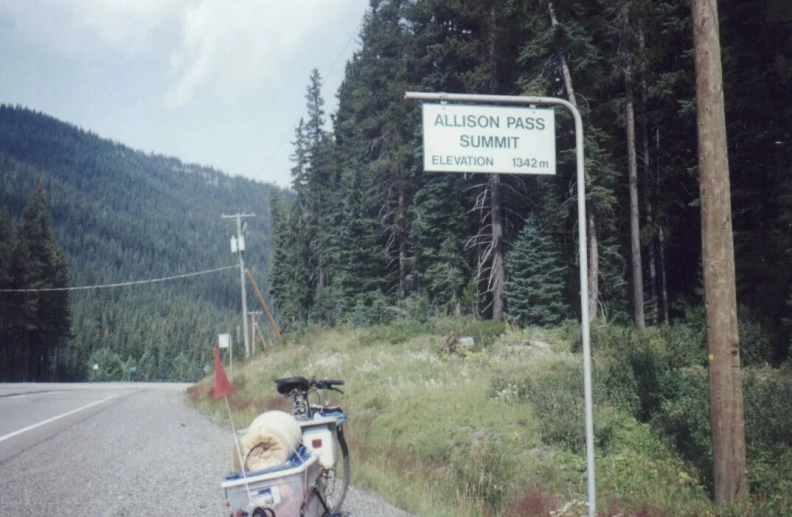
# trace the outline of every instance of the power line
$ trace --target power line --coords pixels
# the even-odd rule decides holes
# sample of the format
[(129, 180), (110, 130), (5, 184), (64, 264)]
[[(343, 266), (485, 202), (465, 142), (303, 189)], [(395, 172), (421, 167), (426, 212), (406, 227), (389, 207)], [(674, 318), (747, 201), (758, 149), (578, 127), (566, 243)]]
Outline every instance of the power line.
[[(355, 29), (346, 43), (335, 59), (326, 75), (321, 76), (326, 80), (327, 80), (342, 56), (360, 30), (360, 26)], [(272, 161), (278, 153), (280, 149), (288, 138), (288, 134), (283, 137), (283, 138), (278, 145), (275, 150), (266, 161), (265, 169), (271, 165)]]
[(226, 270), (239, 268), (238, 265), (223, 267), (209, 270), (185, 274), (155, 279), (151, 279), (110, 284), (72, 287), (32, 289), (0, 289), (0, 292), (9, 293), (17, 292), (22, 293), (47, 292), (54, 292), (73, 291), (97, 289), (114, 288), (154, 283), (208, 274)]
[(352, 34), (343, 48), (339, 53), (330, 68), (325, 77), (326, 80), (332, 73), (336, 65), (350, 44), (358, 33), (360, 29), (358, 27)]

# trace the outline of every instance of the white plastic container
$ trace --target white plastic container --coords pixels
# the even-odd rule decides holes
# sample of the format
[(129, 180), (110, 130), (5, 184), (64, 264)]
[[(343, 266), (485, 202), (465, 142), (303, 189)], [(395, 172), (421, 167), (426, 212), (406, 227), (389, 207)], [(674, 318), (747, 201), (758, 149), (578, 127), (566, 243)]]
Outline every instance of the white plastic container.
[[(235, 516), (238, 509), (250, 512), (257, 507), (272, 509), (278, 517), (299, 517), (301, 508), (309, 499), (309, 491), (315, 484), (322, 470), (318, 462), (318, 457), (306, 449), (302, 449), (284, 465), (256, 472), (246, 472), (244, 478), (241, 473), (232, 473), (226, 476), (221, 484), (226, 496), (228, 515)], [(321, 513), (314, 515), (305, 514), (308, 517), (320, 517)], [(315, 503), (307, 506), (316, 508)]]
[(331, 468), (335, 465), (337, 458), (337, 445), (336, 432), (337, 416), (323, 416), (316, 414), (312, 420), (298, 421), (299, 424), (302, 429), (303, 445), (316, 456), (319, 458), (319, 464), (325, 468)]

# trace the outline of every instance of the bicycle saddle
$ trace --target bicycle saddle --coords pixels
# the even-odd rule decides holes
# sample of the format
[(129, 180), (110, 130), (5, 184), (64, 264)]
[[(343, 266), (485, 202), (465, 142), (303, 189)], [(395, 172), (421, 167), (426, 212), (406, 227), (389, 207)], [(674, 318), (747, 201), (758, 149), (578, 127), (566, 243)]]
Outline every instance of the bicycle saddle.
[(277, 379), (275, 381), (277, 385), (277, 391), (282, 395), (287, 395), (296, 389), (305, 392), (310, 388), (310, 381), (302, 377), (291, 377), (287, 378)]

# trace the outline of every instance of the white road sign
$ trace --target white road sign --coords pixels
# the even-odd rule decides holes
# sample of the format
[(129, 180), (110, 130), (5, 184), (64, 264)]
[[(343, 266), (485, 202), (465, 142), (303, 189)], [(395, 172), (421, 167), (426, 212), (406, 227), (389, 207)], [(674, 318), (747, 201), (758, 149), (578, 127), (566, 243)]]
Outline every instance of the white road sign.
[(230, 348), (231, 338), (230, 334), (220, 334), (218, 335), (219, 341), (219, 348)]
[(548, 108), (504, 107), (473, 105), (423, 103), (423, 116), (424, 170), (436, 172), (467, 172), (533, 174), (556, 174), (555, 130), (554, 109)]

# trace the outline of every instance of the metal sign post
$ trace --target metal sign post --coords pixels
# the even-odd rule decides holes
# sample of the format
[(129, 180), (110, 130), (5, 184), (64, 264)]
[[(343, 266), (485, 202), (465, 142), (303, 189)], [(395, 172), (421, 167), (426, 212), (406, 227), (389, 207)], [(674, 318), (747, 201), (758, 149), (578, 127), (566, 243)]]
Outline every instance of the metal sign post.
[[(538, 120), (542, 119), (542, 110), (534, 109), (530, 114), (498, 116), (473, 105), (465, 105), (466, 111), (442, 113), (435, 111), (429, 112), (431, 126), (464, 131), (455, 133), (457, 141), (442, 143), (430, 156), (424, 148), (425, 166), (429, 158), (429, 170), (455, 170), (461, 172), (482, 172), (499, 173), (504, 172), (546, 174), (554, 173), (555, 158), (554, 147), (554, 126), (544, 122), (540, 132)], [(577, 167), (578, 219), (582, 332), (584, 363), (584, 394), (588, 497), (589, 516), (594, 517), (596, 513), (593, 413), (589, 314), (588, 305), (588, 260), (587, 256), (583, 129), (581, 116), (574, 105), (563, 99), (547, 97), (485, 95), (406, 92), (405, 99), (444, 103), (451, 102), (476, 104), (527, 105), (562, 105), (572, 113), (575, 123)], [(533, 153), (546, 151), (546, 141), (534, 135), (546, 135), (545, 128), (552, 130), (553, 157), (522, 156), (519, 152), (520, 147), (525, 148), (517, 138), (534, 139), (530, 142), (541, 147), (532, 149)], [(442, 152), (450, 145), (457, 145), (456, 152)], [(424, 113), (424, 134), (426, 139), (427, 112), (425, 108)], [(516, 133), (508, 131), (522, 125), (522, 131)], [(473, 151), (487, 149), (486, 153)], [(451, 168), (435, 169), (446, 165)], [(552, 162), (553, 171), (548, 173)], [(496, 164), (496, 159), (500, 161), (501, 165)], [(526, 166), (525, 160), (531, 160)]]
[(225, 348), (229, 349), (229, 370), (232, 374), (233, 368), (233, 348), (231, 340), (231, 335), (226, 333), (218, 334), (218, 344), (221, 349)]

